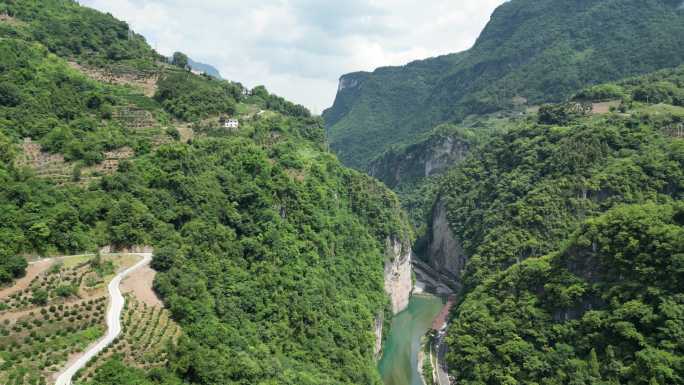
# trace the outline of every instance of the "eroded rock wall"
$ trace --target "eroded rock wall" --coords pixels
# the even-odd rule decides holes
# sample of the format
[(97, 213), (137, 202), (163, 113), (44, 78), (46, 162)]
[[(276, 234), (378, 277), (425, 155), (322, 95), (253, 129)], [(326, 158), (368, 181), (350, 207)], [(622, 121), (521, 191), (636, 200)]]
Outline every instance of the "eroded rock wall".
[(393, 189), (405, 184), (411, 184), (424, 178), (443, 173), (450, 167), (462, 161), (470, 150), (470, 144), (465, 140), (458, 137), (454, 135), (437, 135), (403, 149), (395, 151), (390, 151), (373, 161), (369, 166), (368, 173), (382, 181), (388, 186)]
[(438, 198), (433, 208), (432, 217), (429, 230), (428, 251), (428, 263), (432, 268), (441, 273), (453, 277), (460, 285), (460, 277), (463, 270), (468, 259), (463, 250), (460, 243), (455, 237), (448, 223), (446, 201), (442, 198)]
[(411, 265), (412, 252), (410, 247), (405, 245), (401, 241), (394, 239), (387, 239), (387, 249), (388, 257), (385, 262), (384, 273), (384, 278), (385, 290), (390, 298), (393, 314), (397, 314), (403, 310), (408, 306), (410, 296), (413, 286), (412, 282)]

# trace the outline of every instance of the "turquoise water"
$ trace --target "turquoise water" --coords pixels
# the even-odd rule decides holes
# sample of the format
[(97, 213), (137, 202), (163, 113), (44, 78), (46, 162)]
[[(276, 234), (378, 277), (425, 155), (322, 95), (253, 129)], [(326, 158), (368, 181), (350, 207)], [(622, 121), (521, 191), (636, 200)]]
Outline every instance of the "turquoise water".
[(417, 358), (420, 347), (421, 337), (425, 335), (430, 328), (434, 319), (439, 313), (443, 305), (442, 298), (429, 295), (416, 295), (411, 298), (407, 309), (393, 318), (391, 330), (384, 347), (383, 355), (379, 363), (379, 370), (385, 385), (423, 385), (417, 370), (418, 366)]

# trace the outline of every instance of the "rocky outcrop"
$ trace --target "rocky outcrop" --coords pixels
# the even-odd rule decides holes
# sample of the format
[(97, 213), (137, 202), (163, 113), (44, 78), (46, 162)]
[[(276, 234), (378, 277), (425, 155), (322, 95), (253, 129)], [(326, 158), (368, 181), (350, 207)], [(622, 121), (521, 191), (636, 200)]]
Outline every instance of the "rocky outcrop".
[[(397, 314), (407, 308), (410, 296), (413, 289), (412, 274), (412, 254), (411, 247), (394, 238), (388, 238), (386, 241), (386, 257), (384, 267), (384, 289), (390, 299), (393, 314)], [(379, 359), (382, 351), (384, 314), (380, 313), (375, 317), (374, 323), (375, 343), (374, 351), (376, 359)]]
[(368, 171), (370, 175), (375, 177), (382, 181), (391, 188), (395, 188), (403, 184), (409, 184), (427, 177), (443, 173), (450, 167), (458, 163), (464, 159), (470, 148), (470, 143), (455, 134), (446, 134), (438, 133), (425, 140), (401, 149), (389, 151), (371, 163)]
[(391, 238), (387, 240), (386, 249), (389, 257), (385, 259), (384, 274), (384, 282), (385, 290), (390, 298), (393, 314), (396, 314), (407, 308), (412, 288), (412, 275), (411, 264), (412, 252), (410, 247), (405, 245), (401, 241)]
[(425, 177), (431, 176), (437, 174), (443, 173), (449, 167), (463, 160), (469, 151), (469, 145), (465, 142), (453, 136), (446, 136), (440, 141), (435, 143), (435, 144), (432, 148), (430, 156), (425, 161)]
[(375, 324), (374, 328), (375, 336), (375, 341), (374, 356), (376, 360), (379, 359), (382, 351), (383, 332), (384, 316), (381, 312), (375, 319)]
[(432, 220), (430, 224), (429, 233), (427, 262), (434, 269), (442, 274), (448, 275), (460, 283), (460, 277), (463, 270), (468, 259), (464, 252), (460, 243), (455, 237), (448, 223), (446, 202), (443, 198), (439, 197), (434, 205), (432, 215)]
[(440, 295), (450, 295), (460, 291), (460, 286), (454, 282), (453, 277), (450, 275), (442, 274), (426, 263), (416, 258), (412, 262), (413, 273), (415, 277), (414, 294), (423, 293), (430, 293)]
[(342, 76), (339, 80), (338, 92), (332, 107), (323, 112), (326, 121), (326, 125), (332, 125), (337, 123), (349, 113), (354, 101), (358, 99), (364, 84), (370, 75), (368, 72), (357, 72)]
[(101, 254), (124, 253), (130, 253), (134, 254), (143, 253), (153, 253), (154, 251), (153, 247), (144, 245), (138, 245), (126, 247), (122, 247), (113, 245), (107, 245), (100, 248), (99, 251)]
[(358, 86), (360, 85), (361, 81), (358, 76), (350, 75), (346, 75), (348, 76), (343, 76), (339, 79), (338, 92), (340, 92), (346, 89), (359, 87)]

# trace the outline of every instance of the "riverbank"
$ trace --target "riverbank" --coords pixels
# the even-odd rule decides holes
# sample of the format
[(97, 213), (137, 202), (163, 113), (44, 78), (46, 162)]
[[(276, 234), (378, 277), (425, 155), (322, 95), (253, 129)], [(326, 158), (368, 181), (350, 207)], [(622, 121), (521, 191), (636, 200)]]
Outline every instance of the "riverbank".
[(423, 338), (430, 329), (435, 318), (444, 306), (442, 298), (428, 294), (413, 294), (410, 299), (408, 308), (393, 318), (391, 331), (386, 340), (382, 357), (378, 365), (381, 376), (385, 385), (423, 385), (422, 375), (419, 371), (420, 367), (418, 357), (423, 345)]
[[(419, 356), (419, 361), (421, 365), (419, 371), (423, 377), (423, 383), (426, 385), (449, 385), (448, 371), (445, 362), (446, 346), (444, 343), (444, 338), (447, 326), (448, 319), (451, 309), (456, 301), (456, 297), (451, 295), (440, 311), (433, 320), (431, 328), (424, 337), (424, 342), (421, 348), (421, 352)], [(428, 365), (426, 368), (422, 368), (426, 361)]]

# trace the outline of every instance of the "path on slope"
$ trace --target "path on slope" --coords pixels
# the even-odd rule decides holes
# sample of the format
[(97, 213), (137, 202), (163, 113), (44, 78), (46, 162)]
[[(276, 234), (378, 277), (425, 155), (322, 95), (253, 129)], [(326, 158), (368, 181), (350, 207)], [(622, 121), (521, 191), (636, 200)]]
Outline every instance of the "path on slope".
[(131, 267), (117, 274), (108, 285), (108, 290), (110, 298), (110, 304), (107, 313), (107, 325), (108, 329), (106, 335), (84, 353), (79, 359), (64, 370), (57, 379), (55, 385), (71, 385), (73, 376), (81, 369), (84, 368), (87, 363), (112, 343), (121, 332), (121, 315), (125, 302), (120, 290), (120, 283), (127, 275), (145, 265), (149, 264), (152, 258), (152, 253), (128, 253), (144, 258)]

